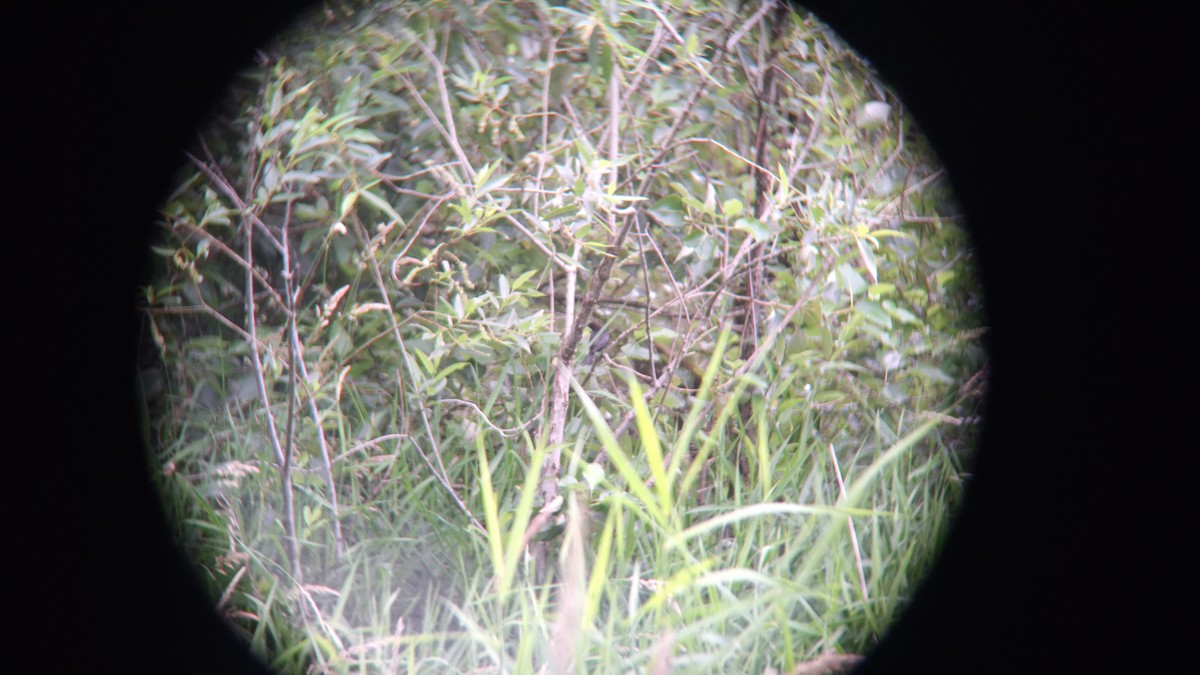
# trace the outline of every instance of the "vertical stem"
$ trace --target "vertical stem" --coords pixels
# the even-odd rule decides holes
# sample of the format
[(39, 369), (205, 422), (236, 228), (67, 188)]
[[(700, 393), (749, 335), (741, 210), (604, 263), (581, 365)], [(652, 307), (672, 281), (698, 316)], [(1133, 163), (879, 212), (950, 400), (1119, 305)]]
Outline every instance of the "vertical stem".
[[(572, 366), (583, 323), (587, 322), (599, 292), (611, 269), (611, 258), (606, 258), (597, 268), (577, 320), (574, 309), (577, 280), (577, 269), (573, 264), (566, 272), (566, 303), (563, 333), (565, 338), (555, 360), (555, 373), (551, 395), (551, 411), (548, 429), (547, 443), (551, 448), (542, 467), (542, 479), (540, 490), (544, 503), (550, 503), (558, 494), (558, 479), (561, 468), (561, 444), (563, 440)], [(611, 56), (613, 67), (609, 82), (609, 116), (608, 153), (611, 166), (609, 177), (609, 185), (615, 189), (619, 181), (617, 162), (619, 156), (621, 108), (619, 70), (615, 50)], [(628, 227), (623, 227), (621, 233), (617, 231), (616, 213), (609, 207), (607, 214), (609, 231), (615, 246), (619, 246)], [(572, 257), (577, 260), (581, 252), (581, 245), (576, 241)]]
[[(754, 165), (750, 169), (755, 178), (754, 216), (761, 221), (767, 220), (772, 207), (770, 195), (770, 174), (766, 173), (770, 122), (770, 109), (776, 105), (775, 64), (778, 54), (778, 46), (789, 11), (785, 3), (769, 2), (774, 9), (771, 25), (764, 28), (759, 51), (759, 84), (756, 94), (757, 116), (755, 131)], [(740, 354), (743, 361), (747, 361), (759, 350), (761, 322), (756, 301), (765, 283), (763, 255), (766, 249), (766, 241), (761, 241), (751, 246), (747, 272), (743, 282), (742, 298), (739, 302), (742, 315)], [(752, 442), (754, 431), (751, 423), (752, 399), (748, 399), (739, 406), (739, 411), (748, 442)], [(737, 465), (744, 477), (749, 477), (748, 462), (739, 442), (736, 454)]]
[(293, 577), (298, 584), (303, 584), (303, 579), (298, 539), (296, 534), (294, 500), (291, 473), (292, 441), (292, 430), (294, 422), (294, 399), (295, 355), (289, 342), (288, 370), (292, 378), (289, 388), (288, 427), (285, 438), (287, 445), (281, 444), (274, 416), (271, 412), (269, 395), (264, 378), (264, 369), (258, 350), (256, 307), (254, 298), (253, 243), (253, 227), (247, 205), (242, 204), (244, 229), (245, 233), (246, 289), (247, 332), (250, 336), (250, 352), (255, 371), (259, 396), (266, 416), (269, 438), (276, 455), (276, 459), (281, 471), (281, 488), (284, 505), (284, 523), (287, 536)]

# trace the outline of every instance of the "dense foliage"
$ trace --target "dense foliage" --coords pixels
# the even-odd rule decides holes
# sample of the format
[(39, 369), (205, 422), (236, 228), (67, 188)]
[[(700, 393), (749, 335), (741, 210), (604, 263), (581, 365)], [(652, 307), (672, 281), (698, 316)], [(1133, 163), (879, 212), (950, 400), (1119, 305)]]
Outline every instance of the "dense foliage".
[(887, 626), (933, 555), (959, 493), (963, 451), (973, 436), (984, 368), (971, 257), (940, 170), (901, 106), (864, 63), (812, 18), (769, 3), (529, 2), (391, 1), (365, 7), (337, 4), (263, 52), (200, 141), (162, 217), (161, 274), (145, 291), (147, 430), (179, 532), (226, 613), (264, 657), (284, 672), (376, 672), (487, 669), (522, 672), (574, 662), (577, 671), (642, 670), (667, 662), (680, 671), (789, 669), (828, 650), (863, 652)]

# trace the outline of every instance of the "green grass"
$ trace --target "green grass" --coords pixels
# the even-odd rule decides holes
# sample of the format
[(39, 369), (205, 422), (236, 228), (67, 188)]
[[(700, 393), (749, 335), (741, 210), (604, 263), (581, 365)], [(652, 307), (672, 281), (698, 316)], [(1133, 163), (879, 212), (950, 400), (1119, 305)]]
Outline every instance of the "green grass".
[[(348, 547), (340, 560), (335, 556), (319, 476), (297, 474), (297, 517), (306, 577), (299, 587), (288, 572), (285, 538), (276, 507), (277, 471), (253, 471), (265, 450), (250, 440), (255, 417), (215, 414), (206, 434), (187, 433), (163, 455), (182, 466), (199, 452), (213, 469), (198, 475), (165, 477), (171, 513), (225, 615), (278, 672), (539, 672), (545, 664), (573, 662), (577, 672), (649, 671), (656, 655), (668, 654), (674, 672), (783, 672), (826, 651), (866, 653), (894, 620), (932, 560), (960, 497), (963, 469), (936, 422), (899, 421), (897, 433), (880, 413), (871, 432), (852, 443), (844, 432), (832, 440), (815, 423), (820, 407), (801, 401), (780, 415), (779, 402), (754, 396), (751, 434), (734, 422), (740, 392), (714, 400), (711, 369), (691, 410), (677, 425), (636, 404), (636, 430), (617, 440), (589, 391), (575, 382), (577, 435), (564, 452), (563, 505), (548, 521), (562, 530), (547, 541), (547, 563), (540, 578), (526, 531), (538, 514), (536, 471), (546, 450), (527, 434), (507, 438), (483, 428), (474, 437), (448, 436), (439, 442), (449, 482), (485, 529), (476, 528), (402, 438), (356, 443), (350, 419), (337, 418), (343, 447), (355, 448), (335, 463)], [(371, 420), (359, 397), (350, 395), (348, 410)], [(609, 458), (605, 466), (590, 463), (598, 443)], [(739, 450), (748, 457), (745, 475), (733, 460)], [(736, 389), (755, 390), (750, 378), (743, 378)], [(643, 400), (635, 382), (628, 400)], [(376, 418), (385, 428), (398, 420)]]

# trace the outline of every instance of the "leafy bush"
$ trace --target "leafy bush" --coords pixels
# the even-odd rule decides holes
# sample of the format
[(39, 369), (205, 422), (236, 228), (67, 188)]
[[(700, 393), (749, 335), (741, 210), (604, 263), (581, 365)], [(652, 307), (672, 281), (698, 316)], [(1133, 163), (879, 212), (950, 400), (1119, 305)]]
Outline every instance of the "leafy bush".
[(786, 669), (829, 650), (863, 651), (886, 627), (935, 553), (958, 494), (985, 373), (971, 255), (941, 171), (901, 106), (864, 63), (814, 19), (781, 6), (698, 1), (682, 9), (645, 3), (392, 2), (328, 5), (319, 21), (281, 39), (232, 88), (229, 105), (202, 137), (163, 214), (162, 273), (145, 291), (146, 329), (154, 358), (144, 375), (154, 446), (182, 538), (211, 580), (220, 607), (274, 666), (285, 672), (488, 668), (525, 673), (549, 664), (595, 671), (645, 669), (658, 659), (681, 671)]

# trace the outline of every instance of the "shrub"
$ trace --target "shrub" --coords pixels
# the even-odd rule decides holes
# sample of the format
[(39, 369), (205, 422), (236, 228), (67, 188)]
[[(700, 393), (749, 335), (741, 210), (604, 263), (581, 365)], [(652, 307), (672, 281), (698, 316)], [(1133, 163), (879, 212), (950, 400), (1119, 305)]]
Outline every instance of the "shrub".
[[(789, 668), (828, 649), (863, 651), (882, 632), (931, 558), (958, 495), (983, 380), (980, 317), (969, 248), (941, 171), (901, 105), (864, 63), (812, 17), (766, 2), (755, 13), (728, 2), (691, 3), (685, 10), (640, 3), (331, 3), (324, 26), (307, 25), (276, 43), (232, 88), (229, 105), (202, 137), (163, 214), (160, 275), (146, 290), (146, 326), (157, 361), (146, 373), (156, 452), (192, 552), (222, 592), (218, 603), (281, 670), (345, 672), (431, 665), (523, 671), (573, 661), (583, 670), (643, 669), (660, 657), (682, 670)], [(590, 336), (603, 329), (611, 339), (585, 366)]]

